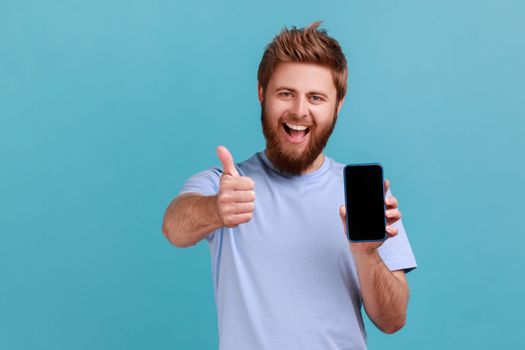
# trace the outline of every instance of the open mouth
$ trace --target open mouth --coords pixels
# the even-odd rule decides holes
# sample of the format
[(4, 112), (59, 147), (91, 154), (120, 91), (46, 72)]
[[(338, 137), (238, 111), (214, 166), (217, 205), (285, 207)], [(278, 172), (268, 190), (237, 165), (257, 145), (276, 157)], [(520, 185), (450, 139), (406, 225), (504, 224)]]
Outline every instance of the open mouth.
[(284, 129), (289, 141), (293, 143), (300, 143), (305, 140), (310, 131), (310, 127), (303, 125), (288, 123), (283, 123), (283, 129)]

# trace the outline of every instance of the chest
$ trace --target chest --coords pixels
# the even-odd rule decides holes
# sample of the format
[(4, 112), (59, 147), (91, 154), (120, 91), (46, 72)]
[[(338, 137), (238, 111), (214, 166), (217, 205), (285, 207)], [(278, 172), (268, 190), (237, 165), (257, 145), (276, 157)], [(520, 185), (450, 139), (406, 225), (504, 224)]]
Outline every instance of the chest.
[(252, 219), (248, 222), (240, 225), (233, 229), (230, 236), (237, 249), (253, 257), (260, 256), (278, 261), (282, 259), (288, 261), (292, 257), (297, 260), (303, 262), (322, 259), (347, 251), (348, 247), (343, 225), (339, 215), (339, 206), (344, 204), (343, 188), (337, 183), (332, 182), (319, 186), (299, 186), (292, 188), (273, 187), (257, 184), (255, 207)]

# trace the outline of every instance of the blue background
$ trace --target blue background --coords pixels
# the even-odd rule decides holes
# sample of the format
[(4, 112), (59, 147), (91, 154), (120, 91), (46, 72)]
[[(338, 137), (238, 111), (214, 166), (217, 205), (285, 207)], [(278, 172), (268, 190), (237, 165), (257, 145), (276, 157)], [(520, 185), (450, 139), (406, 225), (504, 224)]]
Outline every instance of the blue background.
[(342, 45), (349, 63), (349, 92), (325, 153), (342, 163), (381, 161), (397, 198), (419, 267), (408, 275), (411, 292), (407, 326), (393, 335), (382, 334), (367, 320), (370, 349), (476, 349), (515, 348), (525, 341), (523, 331), (525, 308), (523, 201), (525, 197), (524, 171), (525, 5), (520, 1), (246, 1), (67, 1), (1, 0), (0, 9), (0, 349), (216, 349), (217, 326), (208, 247), (204, 241), (186, 250), (172, 246), (160, 232), (164, 211), (189, 175), (220, 163), (214, 151), (220, 143), (228, 147), (238, 163), (264, 148), (256, 90), (256, 72), (264, 47), (283, 26), (305, 26), (317, 19)]

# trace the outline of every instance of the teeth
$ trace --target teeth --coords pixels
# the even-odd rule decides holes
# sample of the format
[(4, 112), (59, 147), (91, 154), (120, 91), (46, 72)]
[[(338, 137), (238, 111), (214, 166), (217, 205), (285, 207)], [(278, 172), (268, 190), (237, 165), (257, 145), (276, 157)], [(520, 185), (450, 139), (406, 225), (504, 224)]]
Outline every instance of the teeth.
[(294, 124), (284, 123), (291, 129), (300, 131), (308, 129), (307, 128), (307, 127), (303, 125), (298, 125)]

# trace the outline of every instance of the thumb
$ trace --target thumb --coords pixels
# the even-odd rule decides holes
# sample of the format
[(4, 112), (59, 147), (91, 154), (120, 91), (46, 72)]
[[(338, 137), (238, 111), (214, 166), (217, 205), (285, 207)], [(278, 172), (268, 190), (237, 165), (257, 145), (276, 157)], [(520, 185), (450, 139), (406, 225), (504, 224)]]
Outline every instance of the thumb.
[(232, 155), (231, 154), (226, 147), (222, 146), (218, 146), (220, 147), (217, 147), (217, 154), (222, 164), (224, 174), (228, 174), (234, 177), (238, 177), (239, 175), (235, 167)]
[(346, 224), (346, 209), (345, 205), (341, 205), (339, 208), (339, 214), (344, 224)]
[(342, 221), (343, 226), (344, 230), (345, 237), (347, 236), (346, 219), (346, 209), (345, 205), (341, 205), (339, 208), (339, 214)]

